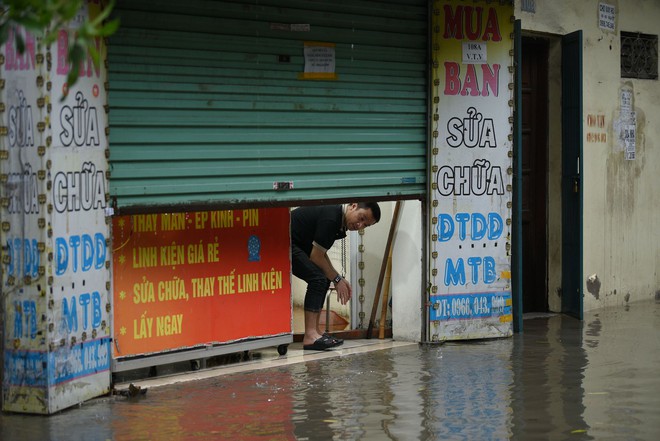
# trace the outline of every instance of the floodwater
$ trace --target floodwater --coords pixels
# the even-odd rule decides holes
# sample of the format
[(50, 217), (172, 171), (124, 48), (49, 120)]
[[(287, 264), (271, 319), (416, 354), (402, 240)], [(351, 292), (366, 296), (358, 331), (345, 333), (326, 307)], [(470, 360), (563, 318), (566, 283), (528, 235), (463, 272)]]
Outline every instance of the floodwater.
[(119, 396), (101, 398), (50, 417), (0, 414), (0, 440), (217, 440), (510, 440), (660, 440), (660, 302), (646, 301), (587, 314), (583, 322), (557, 315), (524, 320), (524, 333), (507, 339), (430, 346), (408, 345), (382, 350), (314, 360), (149, 389), (146, 395), (131, 399)]

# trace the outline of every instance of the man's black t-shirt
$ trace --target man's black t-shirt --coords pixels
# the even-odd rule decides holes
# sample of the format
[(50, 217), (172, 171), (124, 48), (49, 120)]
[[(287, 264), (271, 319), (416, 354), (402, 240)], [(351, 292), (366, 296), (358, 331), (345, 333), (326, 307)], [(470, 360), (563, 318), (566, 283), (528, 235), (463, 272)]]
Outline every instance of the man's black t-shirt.
[(306, 206), (297, 208), (291, 212), (291, 227), (292, 243), (299, 247), (308, 255), (310, 255), (314, 242), (326, 250), (331, 248), (335, 240), (345, 238), (346, 234), (343, 224), (343, 209), (341, 205), (328, 205), (324, 206)]

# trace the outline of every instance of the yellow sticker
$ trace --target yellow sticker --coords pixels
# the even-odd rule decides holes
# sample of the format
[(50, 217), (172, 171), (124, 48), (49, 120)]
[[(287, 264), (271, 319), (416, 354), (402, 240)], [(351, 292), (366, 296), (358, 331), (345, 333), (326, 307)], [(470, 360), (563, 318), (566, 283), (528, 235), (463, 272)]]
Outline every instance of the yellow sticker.
[(506, 315), (504, 315), (499, 317), (500, 322), (503, 323), (511, 322), (512, 320), (512, 315), (510, 314)]
[(298, 74), (298, 79), (303, 80), (337, 80), (338, 78), (337, 73), (323, 72), (305, 72)]

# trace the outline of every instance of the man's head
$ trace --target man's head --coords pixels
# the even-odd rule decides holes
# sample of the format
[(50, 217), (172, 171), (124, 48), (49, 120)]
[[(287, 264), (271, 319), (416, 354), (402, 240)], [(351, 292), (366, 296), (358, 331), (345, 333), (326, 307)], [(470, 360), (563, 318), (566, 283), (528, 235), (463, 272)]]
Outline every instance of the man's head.
[(380, 208), (377, 202), (363, 202), (359, 203), (352, 203), (347, 205), (346, 212), (346, 229), (353, 231), (368, 227), (378, 222), (381, 215)]

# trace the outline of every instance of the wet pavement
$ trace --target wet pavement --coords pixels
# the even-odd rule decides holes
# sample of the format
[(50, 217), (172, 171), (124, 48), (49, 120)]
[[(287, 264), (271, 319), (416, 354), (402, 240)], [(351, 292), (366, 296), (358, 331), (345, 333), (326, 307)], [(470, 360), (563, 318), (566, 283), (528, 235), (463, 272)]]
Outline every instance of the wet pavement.
[(525, 319), (523, 333), (507, 339), (427, 346), (389, 341), (348, 341), (341, 349), (325, 353), (302, 352), (299, 342), (291, 345), (287, 355), (280, 357), (275, 350), (256, 354), (254, 360), (138, 384), (149, 388), (147, 394), (132, 398), (117, 396), (100, 398), (50, 417), (0, 414), (0, 440), (67, 440), (338, 440), (660, 440), (660, 302), (649, 301), (587, 313), (583, 322), (559, 315)]

